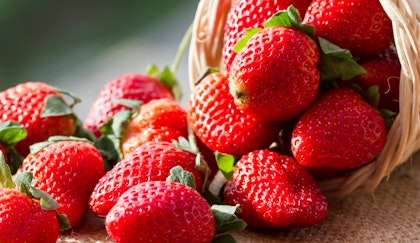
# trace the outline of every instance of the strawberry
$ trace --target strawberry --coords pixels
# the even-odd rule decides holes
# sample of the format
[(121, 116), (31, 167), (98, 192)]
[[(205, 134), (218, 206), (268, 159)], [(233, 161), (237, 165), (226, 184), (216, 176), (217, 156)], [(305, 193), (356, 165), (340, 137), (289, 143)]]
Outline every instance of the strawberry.
[[(288, 10), (280, 13), (272, 18), (264, 24), (264, 28), (253, 31), (245, 45), (240, 49), (232, 63), (230, 70), (229, 81), (230, 94), (234, 97), (235, 103), (240, 109), (263, 120), (289, 120), (301, 112), (314, 100), (318, 93), (320, 82), (320, 73), (317, 67), (320, 55), (317, 43), (307, 34), (311, 34), (311, 27), (290, 20), (299, 19), (296, 9), (288, 8)], [(283, 23), (289, 21), (290, 25), (279, 26), (277, 22), (272, 19), (281, 19)]]
[(216, 233), (215, 222), (211, 209), (203, 197), (195, 190), (187, 186), (177, 182), (165, 181), (150, 181), (143, 182), (130, 188), (122, 195), (106, 217), (105, 225), (110, 238), (117, 242), (211, 242)]
[(92, 212), (97, 215), (106, 215), (122, 194), (131, 187), (142, 182), (149, 181), (165, 180), (169, 175), (170, 170), (175, 166), (179, 165), (194, 175), (196, 188), (200, 191), (203, 185), (204, 175), (196, 169), (196, 154), (187, 151), (179, 148), (169, 142), (158, 142), (150, 141), (140, 146), (124, 158), (102, 177), (96, 185), (89, 199), (89, 207)]
[(298, 121), (292, 133), (291, 145), (294, 156), (298, 162), (305, 166), (342, 169), (356, 168), (372, 161), (382, 150), (385, 144), (387, 132), (384, 120), (379, 111), (364, 100), (360, 94), (349, 88), (336, 88), (325, 93), (305, 111)]
[(305, 227), (314, 225), (320, 222), (326, 217), (328, 204), (325, 196), (318, 185), (305, 168), (297, 162), (293, 157), (285, 156), (269, 150), (255, 150), (243, 156), (237, 163), (234, 172), (227, 182), (223, 192), (223, 196), (226, 203), (230, 205), (239, 205), (239, 211), (238, 216), (244, 220), (250, 228), (275, 228), (280, 229), (294, 227)]
[(108, 82), (101, 90), (97, 96), (84, 122), (84, 127), (98, 137), (101, 135), (99, 127), (118, 112), (122, 110), (127, 110), (130, 109), (118, 101), (124, 99), (137, 100), (146, 103), (153, 99), (162, 98), (175, 99), (170, 87), (166, 86), (157, 78), (152, 75), (146, 75), (134, 73), (125, 73)]
[(220, 72), (215, 72), (204, 77), (199, 83), (195, 85), (188, 102), (187, 114), (189, 123), (196, 136), (211, 150), (229, 154), (236, 156), (240, 156), (250, 151), (255, 149), (268, 147), (276, 138), (281, 127), (280, 122), (274, 121), (262, 121), (247, 113), (240, 110), (234, 103), (233, 97), (229, 94), (228, 81), (228, 75)]
[(232, 62), (237, 53), (233, 50), (237, 43), (244, 35), (246, 30), (252, 28), (262, 28), (264, 23), (274, 14), (281, 10), (285, 10), (292, 4), (299, 12), (302, 17), (303, 17), (311, 1), (312, 0), (276, 0), (272, 1), (256, 0), (235, 0), (229, 10), (224, 28), (224, 42), (222, 51), (223, 61), (227, 71), (229, 71)]
[(304, 16), (303, 23), (313, 25), (315, 29), (315, 35), (326, 39), (342, 48), (347, 49), (355, 56), (360, 57), (366, 57), (378, 55), (391, 45), (393, 38), (392, 22), (384, 10), (379, 0), (313, 0), (309, 6), (307, 11)]
[(165, 141), (170, 142), (173, 140), (178, 140), (179, 137), (188, 138), (187, 129), (187, 113), (174, 99), (162, 98), (160, 99), (155, 99), (143, 105), (141, 105), (137, 112), (128, 122), (124, 129), (123, 135), (121, 139), (121, 147), (123, 155), (124, 156), (133, 151), (138, 147), (148, 141)]
[(91, 143), (86, 140), (82, 140), (79, 138), (57, 137), (51, 137), (47, 142), (35, 144), (32, 148), (33, 151), (23, 160), (20, 171), (33, 173), (34, 179), (38, 180), (35, 187), (46, 192), (52, 196), (61, 206), (57, 211), (67, 216), (71, 227), (76, 226), (81, 220), (88, 208), (88, 203), (89, 197), (99, 179), (105, 174), (104, 163), (100, 153)]
[(1, 92), (0, 93), (0, 122), (14, 121), (23, 125), (27, 132), (26, 138), (18, 142), (15, 147), (19, 154), (24, 157), (29, 153), (29, 146), (35, 143), (43, 141), (49, 137), (55, 135), (71, 136), (75, 134), (77, 120), (73, 114), (69, 106), (66, 105), (61, 93), (48, 84), (41, 82), (26, 82), (15, 86)]

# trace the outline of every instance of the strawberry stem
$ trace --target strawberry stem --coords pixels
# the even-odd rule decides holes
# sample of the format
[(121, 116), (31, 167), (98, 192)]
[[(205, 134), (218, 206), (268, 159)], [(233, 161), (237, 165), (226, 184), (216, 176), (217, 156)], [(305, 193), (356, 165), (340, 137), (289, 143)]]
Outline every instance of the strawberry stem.
[(192, 35), (192, 31), (193, 25), (191, 24), (184, 35), (181, 41), (171, 67), (171, 70), (174, 74), (178, 70), (180, 63), (182, 59), (183, 54), (184, 54), (189, 42), (191, 39)]

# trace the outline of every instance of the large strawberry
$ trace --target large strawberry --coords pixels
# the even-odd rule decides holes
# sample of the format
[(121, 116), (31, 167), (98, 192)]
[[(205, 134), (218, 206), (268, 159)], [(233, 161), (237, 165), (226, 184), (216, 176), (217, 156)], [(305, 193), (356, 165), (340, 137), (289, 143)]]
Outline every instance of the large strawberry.
[(103, 159), (99, 151), (89, 142), (78, 138), (56, 137), (52, 137), (46, 142), (37, 144), (33, 147), (34, 151), (29, 154), (24, 160), (20, 171), (33, 173), (34, 178), (37, 182), (35, 187), (46, 192), (52, 196), (61, 206), (57, 211), (67, 216), (71, 227), (76, 226), (81, 220), (88, 208), (88, 203), (89, 197), (99, 179), (103, 176), (105, 172)]
[(228, 75), (220, 72), (215, 72), (206, 76), (194, 87), (188, 103), (188, 121), (197, 137), (211, 150), (229, 154), (236, 156), (240, 156), (252, 150), (260, 148), (267, 148), (276, 138), (281, 127), (280, 123), (276, 121), (262, 121), (247, 113), (240, 110), (234, 103), (233, 97), (229, 94), (228, 81)]
[[(295, 9), (291, 7), (287, 11), (283, 11), (265, 23), (263, 29), (257, 29), (238, 53), (232, 63), (229, 79), (230, 94), (234, 97), (235, 103), (240, 109), (263, 120), (289, 120), (301, 112), (314, 100), (318, 93), (320, 84), (320, 73), (317, 67), (320, 56), (319, 49), (315, 40), (310, 37), (311, 30), (310, 26), (306, 26), (299, 23), (299, 17)], [(274, 19), (284, 18), (281, 23), (291, 22), (290, 24), (280, 25)]]
[(142, 182), (149, 181), (165, 180), (169, 175), (170, 170), (175, 166), (179, 165), (194, 175), (196, 188), (201, 191), (203, 184), (204, 174), (196, 169), (196, 154), (190, 152), (177, 147), (173, 143), (167, 142), (157, 142), (151, 141), (142, 145), (128, 155), (118, 163), (99, 180), (92, 193), (89, 200), (89, 206), (92, 212), (97, 215), (106, 215), (122, 194), (131, 187)]
[(148, 73), (147, 75), (134, 73), (127, 73), (121, 75), (110, 81), (102, 88), (96, 99), (91, 107), (87, 117), (84, 122), (84, 127), (98, 137), (101, 135), (99, 127), (118, 112), (124, 110), (130, 109), (124, 105), (119, 101), (123, 99), (137, 100), (146, 103), (153, 99), (162, 98), (174, 99), (174, 95), (171, 90), (171, 88), (162, 83), (160, 78), (158, 78), (153, 75)]
[(292, 151), (297, 161), (303, 165), (311, 167), (346, 169), (358, 167), (370, 162), (382, 151), (386, 141), (386, 128), (384, 120), (379, 111), (368, 103), (355, 91), (349, 88), (339, 88), (330, 90), (324, 94), (305, 111), (298, 121), (293, 131), (291, 141)]
[(75, 134), (76, 130), (77, 119), (73, 114), (71, 109), (65, 102), (61, 93), (48, 84), (41, 82), (28, 82), (19, 84), (1, 92), (0, 93), (0, 122), (14, 121), (23, 125), (27, 132), (26, 138), (18, 142), (15, 147), (21, 156), (26, 156), (29, 152), (29, 145), (46, 140), (49, 136), (57, 135), (70, 136)]
[(227, 204), (234, 205), (238, 204), (240, 209), (238, 216), (244, 220), (251, 228), (275, 228), (280, 229), (284, 228), (312, 226), (322, 221), (327, 216), (327, 200), (319, 186), (311, 176), (308, 171), (293, 158), (268, 150), (255, 150), (245, 155), (237, 162), (233, 174), (227, 182), (223, 191), (224, 199)]
[(274, 0), (270, 1), (262, 0), (233, 0), (232, 6), (229, 10), (224, 29), (224, 43), (222, 51), (223, 57), (223, 62), (228, 72), (232, 62), (236, 54), (234, 48), (238, 41), (244, 36), (247, 29), (254, 28), (262, 28), (264, 23), (274, 14), (281, 10), (285, 10), (292, 4), (299, 12), (302, 17), (303, 17), (311, 0)]
[(320, 36), (341, 47), (349, 50), (354, 56), (363, 57), (378, 55), (391, 45), (393, 38), (392, 22), (385, 12), (379, 0), (313, 0), (309, 6), (304, 18), (303, 23), (315, 26), (315, 36)]

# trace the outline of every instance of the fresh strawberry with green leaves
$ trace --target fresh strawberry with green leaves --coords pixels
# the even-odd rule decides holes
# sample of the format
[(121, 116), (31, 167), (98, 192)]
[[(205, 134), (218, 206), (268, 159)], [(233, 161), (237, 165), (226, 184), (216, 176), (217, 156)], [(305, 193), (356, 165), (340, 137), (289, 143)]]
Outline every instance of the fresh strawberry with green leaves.
[(383, 149), (386, 142), (387, 132), (384, 119), (379, 111), (364, 100), (360, 94), (349, 88), (336, 88), (325, 93), (305, 111), (298, 121), (292, 133), (291, 145), (294, 156), (298, 162), (305, 166), (314, 167), (344, 169), (356, 168), (371, 162)]
[(235, 215), (237, 206), (217, 205), (210, 206), (204, 198), (192, 187), (194, 183), (194, 179), (192, 174), (178, 166), (172, 169), (166, 181), (151, 181), (143, 182), (133, 186), (121, 195), (118, 201), (112, 208), (106, 217), (105, 226), (109, 236), (116, 242), (236, 242), (234, 238), (226, 232), (230, 231), (239, 231), (245, 228), (246, 224)]
[(106, 215), (122, 194), (131, 187), (142, 182), (164, 180), (168, 177), (172, 168), (178, 165), (182, 167), (193, 174), (195, 179), (195, 183), (197, 190), (201, 191), (203, 186), (205, 175), (201, 170), (202, 162), (194, 151), (188, 151), (170, 142), (159, 142), (151, 141), (145, 143), (129, 154), (118, 163), (99, 180), (90, 196), (89, 203), (90, 210), (97, 215)]
[(0, 152), (0, 242), (54, 242), (58, 240), (60, 229), (66, 229), (67, 225), (64, 217), (57, 214), (56, 210), (59, 206), (53, 198), (44, 192), (37, 189), (32, 186), (33, 181), (32, 174), (28, 173), (18, 174), (13, 181), (11, 172), (7, 164), (5, 163), (3, 155)]
[(98, 137), (102, 136), (101, 135), (99, 127), (121, 110), (128, 110), (131, 109), (119, 101), (123, 99), (142, 101), (142, 103), (146, 103), (153, 99), (164, 98), (177, 100), (180, 94), (179, 87), (173, 75), (170, 70), (166, 68), (160, 73), (155, 66), (152, 66), (146, 74), (130, 73), (126, 73), (119, 76), (105, 84), (97, 96), (84, 122), (84, 127)]
[(227, 71), (229, 71), (232, 62), (236, 54), (234, 48), (238, 41), (243, 38), (247, 29), (256, 28), (262, 28), (264, 23), (273, 15), (282, 10), (287, 9), (291, 4), (298, 10), (299, 14), (303, 17), (311, 1), (312, 0), (275, 0), (271, 1), (259, 0), (235, 0), (229, 10), (224, 28), (224, 36), (222, 54), (224, 64)]
[(244, 220), (250, 228), (268, 228), (283, 229), (295, 227), (305, 227), (312, 226), (319, 223), (326, 217), (328, 209), (328, 203), (326, 197), (317, 183), (308, 172), (306, 168), (297, 162), (293, 157), (282, 155), (270, 150), (255, 150), (241, 157), (234, 167), (233, 173), (226, 183), (223, 192), (223, 200), (229, 205), (239, 205), (238, 217)]
[[(54, 135), (71, 136), (75, 135), (77, 131), (78, 119), (74, 114), (71, 107), (76, 103), (81, 101), (77, 97), (71, 96), (71, 94), (60, 91), (46, 83), (40, 82), (25, 82), (0, 92), (0, 122), (14, 121), (23, 125), (27, 132), (27, 136), (16, 144), (15, 147), (19, 154), (24, 157), (29, 153), (29, 146), (35, 143), (43, 141), (49, 137)], [(62, 94), (66, 94), (73, 99), (74, 104), (67, 104)]]
[(229, 94), (228, 77), (227, 73), (215, 72), (205, 76), (201, 81), (194, 86), (188, 102), (187, 114), (189, 123), (196, 136), (210, 149), (217, 152), (230, 154), (238, 157), (252, 150), (260, 148), (267, 148), (276, 139), (281, 128), (281, 122), (273, 121), (262, 121), (251, 115), (239, 109), (234, 103), (233, 97)]
[(350, 50), (353, 56), (360, 57), (365, 57), (378, 55), (391, 45), (393, 41), (393, 33), (391, 20), (387, 15), (382, 6), (380, 0), (313, 0), (309, 6), (307, 11), (304, 16), (303, 23), (313, 25), (315, 29), (315, 35), (326, 39), (342, 48)]
[(230, 93), (234, 97), (235, 103), (240, 109), (263, 120), (289, 120), (304, 110), (318, 95), (320, 84), (320, 73), (317, 67), (320, 57), (320, 51), (316, 41), (311, 37), (314, 29), (310, 26), (301, 24), (297, 10), (291, 6), (288, 9), (275, 15), (264, 24), (264, 28), (251, 29), (246, 37), (239, 42), (235, 47), (238, 52), (232, 63), (229, 74), (229, 83)]
[(53, 136), (47, 141), (33, 145), (31, 148), (31, 153), (23, 160), (22, 165), (19, 171), (26, 172), (31, 172), (36, 182), (34, 186), (39, 189), (44, 191), (51, 195), (61, 206), (57, 211), (67, 216), (71, 227), (76, 226), (82, 219), (88, 209), (88, 203), (89, 197), (100, 178), (105, 174), (104, 161), (98, 149), (88, 140), (74, 137), (61, 137)]

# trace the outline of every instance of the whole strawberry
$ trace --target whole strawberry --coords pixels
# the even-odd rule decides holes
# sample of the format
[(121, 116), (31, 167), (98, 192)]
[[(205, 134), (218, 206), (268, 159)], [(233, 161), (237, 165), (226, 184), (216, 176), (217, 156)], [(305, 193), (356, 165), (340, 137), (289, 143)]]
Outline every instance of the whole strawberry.
[(112, 208), (106, 218), (105, 225), (110, 238), (117, 242), (211, 242), (216, 233), (215, 222), (212, 212), (209, 205), (203, 197), (195, 190), (187, 186), (177, 182), (163, 181), (150, 181), (141, 183), (132, 187), (122, 194), (118, 201)]
[(153, 99), (162, 98), (174, 99), (171, 88), (166, 86), (162, 83), (157, 78), (147, 75), (132, 73), (127, 73), (121, 75), (110, 81), (103, 87), (97, 96), (84, 122), (84, 127), (98, 137), (101, 135), (99, 127), (118, 112), (122, 110), (128, 110), (129, 108), (123, 105), (119, 100), (124, 99), (137, 100), (146, 103)]
[[(246, 44), (237, 54), (230, 69), (229, 82), (230, 93), (234, 97), (235, 103), (240, 109), (257, 117), (262, 120), (289, 120), (301, 112), (314, 100), (318, 93), (320, 82), (320, 74), (317, 67), (320, 55), (317, 43), (307, 34), (293, 25), (289, 26), (278, 26), (267, 22), (264, 28), (251, 36)], [(294, 14), (297, 19), (296, 12), (285, 10), (283, 16), (288, 17), (289, 12)]]
[(273, 15), (281, 10), (285, 10), (292, 4), (299, 12), (302, 17), (303, 17), (311, 0), (274, 0), (270, 1), (260, 0), (234, 0), (232, 6), (229, 10), (224, 29), (224, 43), (222, 51), (223, 58), (223, 62), (227, 71), (229, 71), (233, 60), (236, 55), (235, 46), (240, 39), (244, 37), (246, 30), (252, 28), (262, 28), (264, 23)]
[(75, 134), (76, 130), (76, 119), (71, 110), (65, 109), (64, 110), (59, 107), (46, 108), (48, 99), (53, 100), (52, 105), (65, 104), (62, 95), (50, 85), (42, 82), (28, 82), (19, 84), (1, 92), (0, 93), (0, 122), (14, 121), (23, 125), (27, 132), (26, 138), (18, 142), (15, 147), (21, 156), (26, 156), (29, 152), (29, 146), (35, 143), (43, 141), (49, 137), (55, 135), (71, 136)]
[(384, 120), (379, 111), (368, 103), (355, 91), (349, 88), (339, 88), (328, 91), (324, 94), (305, 111), (298, 121), (293, 131), (291, 141), (292, 151), (296, 160), (304, 166), (343, 169), (356, 168), (372, 161), (382, 150), (385, 144), (387, 132)]
[(96, 185), (89, 199), (89, 206), (91, 211), (97, 215), (106, 215), (122, 194), (131, 187), (142, 182), (149, 181), (164, 181), (169, 175), (172, 168), (178, 165), (184, 168), (184, 170), (191, 172), (194, 176), (197, 190), (201, 190), (204, 178), (204, 174), (196, 169), (196, 154), (187, 151), (176, 147), (173, 143), (167, 142), (157, 142), (151, 141), (142, 145), (129, 154), (102, 177)]
[(280, 229), (294, 227), (305, 227), (314, 225), (322, 221), (327, 216), (327, 200), (319, 186), (304, 167), (291, 157), (279, 154), (269, 150), (255, 150), (243, 156), (237, 163), (233, 174), (227, 182), (224, 189), (223, 194), (225, 202), (230, 205), (234, 205), (238, 204), (240, 209), (238, 216), (244, 220), (250, 228), (273, 228)]
[(228, 81), (228, 75), (224, 73), (216, 72), (206, 76), (195, 86), (189, 99), (187, 111), (189, 124), (196, 135), (209, 149), (223, 153), (230, 154), (234, 156), (240, 156), (252, 150), (262, 148), (266, 148), (276, 139), (281, 128), (281, 124), (276, 121), (262, 121), (247, 113), (239, 109), (234, 103), (233, 97), (229, 94)]
[(20, 171), (27, 172), (31, 172), (37, 182), (34, 186), (39, 189), (44, 191), (51, 195), (61, 206), (57, 211), (67, 216), (71, 227), (76, 226), (81, 220), (88, 208), (88, 203), (89, 197), (99, 179), (103, 176), (105, 172), (103, 159), (99, 151), (89, 142), (75, 138), (70, 140), (70, 138), (61, 138), (52, 137), (48, 142), (37, 144), (39, 148), (32, 148), (35, 150), (26, 157), (23, 162)]
[(315, 26), (315, 35), (326, 39), (342, 48), (347, 49), (355, 56), (360, 57), (365, 57), (377, 55), (389, 47), (393, 41), (393, 36), (392, 23), (383, 8), (379, 0), (313, 0), (309, 6), (304, 18), (303, 23)]

